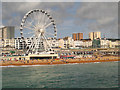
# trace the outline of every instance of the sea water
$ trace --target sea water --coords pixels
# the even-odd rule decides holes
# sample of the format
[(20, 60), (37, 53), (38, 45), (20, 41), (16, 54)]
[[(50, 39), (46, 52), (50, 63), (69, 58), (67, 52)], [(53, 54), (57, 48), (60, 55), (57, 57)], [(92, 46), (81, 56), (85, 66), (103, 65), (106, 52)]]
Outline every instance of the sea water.
[(72, 64), (54, 65), (43, 65), (25, 66), (12, 66), (2, 67), (2, 88), (117, 88), (118, 86), (118, 62), (103, 62), (101, 63), (95, 63), (77, 64)]

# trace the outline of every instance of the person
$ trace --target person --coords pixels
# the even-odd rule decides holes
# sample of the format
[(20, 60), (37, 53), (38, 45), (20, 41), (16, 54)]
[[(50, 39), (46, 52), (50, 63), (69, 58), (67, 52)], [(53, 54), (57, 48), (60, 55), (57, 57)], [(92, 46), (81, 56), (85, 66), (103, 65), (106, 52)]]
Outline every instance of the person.
[(29, 60), (27, 60), (27, 63), (29, 63)]
[(52, 64), (53, 60), (52, 62), (52, 59), (50, 64)]
[(32, 59), (32, 63), (33, 65), (33, 61)]

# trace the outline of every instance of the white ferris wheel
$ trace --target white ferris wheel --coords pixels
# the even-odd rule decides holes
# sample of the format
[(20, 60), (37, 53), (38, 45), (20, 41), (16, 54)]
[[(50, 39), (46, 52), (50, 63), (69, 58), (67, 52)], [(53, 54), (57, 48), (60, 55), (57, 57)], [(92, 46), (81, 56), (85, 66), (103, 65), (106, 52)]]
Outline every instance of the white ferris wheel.
[(48, 39), (51, 40), (51, 39), (55, 42), (57, 36), (57, 32), (56, 25), (54, 20), (46, 11), (38, 9), (34, 9), (36, 10), (32, 10), (25, 14), (22, 20), (20, 28), (20, 32), (22, 40), (24, 40), (25, 44), (26, 43), (25, 41), (24, 39), (26, 38), (30, 38), (31, 42), (30, 41), (30, 45), (28, 45), (26, 44), (26, 48), (27, 48), (26, 53), (29, 54), (29, 53), (33, 54), (37, 54), (43, 52), (48, 52), (52, 51), (51, 52), (55, 50), (52, 49), (52, 45), (48, 40)]

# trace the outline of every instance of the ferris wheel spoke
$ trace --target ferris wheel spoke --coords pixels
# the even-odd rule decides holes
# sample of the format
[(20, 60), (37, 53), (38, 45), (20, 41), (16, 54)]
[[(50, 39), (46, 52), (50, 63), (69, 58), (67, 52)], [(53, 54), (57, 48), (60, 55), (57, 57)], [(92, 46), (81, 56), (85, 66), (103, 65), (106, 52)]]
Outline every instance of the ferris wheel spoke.
[(34, 26), (35, 27), (36, 27), (35, 20), (35, 15), (32, 13), (30, 16), (31, 20), (30, 24)]
[[(39, 25), (40, 21), (39, 23), (40, 17), (38, 17), (42, 14), (38, 15), (40, 14), (37, 15), (37, 21), (38, 19), (37, 23)], [(39, 12), (38, 11), (38, 13), (39, 13)]]
[(47, 32), (46, 33), (47, 35), (51, 35), (54, 36), (54, 34)]
[(33, 13), (31, 17), (33, 18), (31, 18), (32, 20), (32, 24), (35, 25), (36, 25), (35, 21), (36, 23), (36, 17), (34, 13)]
[(31, 21), (30, 23), (34, 25), (32, 26), (36, 27), (34, 23), (33, 24), (34, 21), (33, 17), (30, 15)]
[(30, 32), (28, 33), (24, 33), (24, 35), (33, 33), (35, 32)]
[(30, 27), (35, 28), (36, 26), (32, 24), (32, 20), (31, 22), (27, 21), (27, 27), (29, 24)]
[(43, 14), (42, 25), (44, 22), (45, 18), (45, 14)]
[(35, 18), (34, 16), (35, 20), (35, 24), (38, 25), (38, 17), (37, 19), (38, 15), (38, 12), (37, 12), (34, 14)]
[(35, 35), (32, 35), (31, 38), (35, 37)]
[(41, 25), (42, 16), (41, 12), (40, 15), (38, 17), (38, 25)]
[(53, 24), (53, 22), (50, 22), (50, 23), (44, 26), (44, 28), (46, 28)]
[(30, 30), (34, 30), (34, 29), (27, 26), (24, 26), (24, 28), (26, 28)]
[(41, 14), (39, 15), (38, 16), (38, 24), (40, 28), (42, 26), (42, 22), (43, 14), (39, 12)]
[(43, 35), (44, 38), (46, 42), (49, 46), (50, 50), (51, 49), (51, 45), (47, 40), (47, 38)]
[(46, 24), (46, 17), (44, 13), (43, 23), (43, 27), (44, 29), (44, 25)]
[(43, 29), (43, 27), (44, 23), (43, 25), (45, 14), (42, 14), (41, 23), (40, 21), (40, 25)]
[(43, 26), (45, 26), (47, 23), (49, 19), (47, 17), (46, 19)]
[[(38, 17), (38, 26), (40, 24), (41, 16), (41, 12), (40, 15), (38, 15), (37, 19)], [(39, 13), (39, 12), (38, 11), (38, 13)]]

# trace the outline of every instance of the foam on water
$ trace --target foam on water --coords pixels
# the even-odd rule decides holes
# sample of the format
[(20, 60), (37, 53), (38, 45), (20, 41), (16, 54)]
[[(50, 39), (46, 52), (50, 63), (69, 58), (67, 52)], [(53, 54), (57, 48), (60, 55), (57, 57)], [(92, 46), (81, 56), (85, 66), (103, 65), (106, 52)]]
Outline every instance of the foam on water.
[(20, 66), (10, 65), (8, 66), (0, 66), (1, 67), (30, 67), (43, 66), (56, 66), (54, 65), (22, 65)]
[[(90, 63), (73, 63), (63, 64), (59, 64), (47, 65), (25, 65), (17, 66), (13, 65), (5, 66), (0, 66), (1, 67), (31, 67), (44, 66), (52, 66), (65, 65), (70, 65), (83, 64), (90, 64), (95, 63), (93, 64), (101, 63), (103, 62), (92, 62)], [(115, 62), (120, 62), (118, 61), (112, 61)]]

